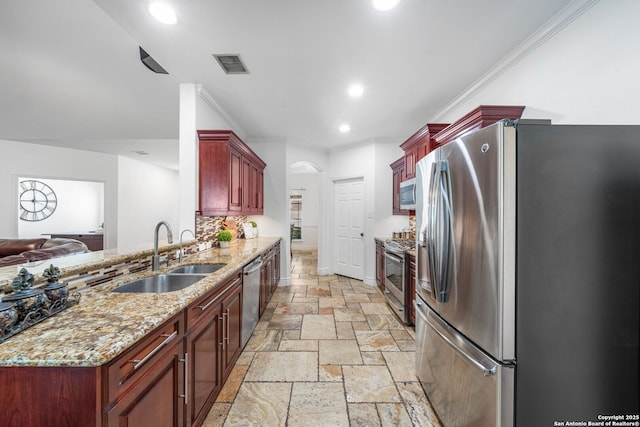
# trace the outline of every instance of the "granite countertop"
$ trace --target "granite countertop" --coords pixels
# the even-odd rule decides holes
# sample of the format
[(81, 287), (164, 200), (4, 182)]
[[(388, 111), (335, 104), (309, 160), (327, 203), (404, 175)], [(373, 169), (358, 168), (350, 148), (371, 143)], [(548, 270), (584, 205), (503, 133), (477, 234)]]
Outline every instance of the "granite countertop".
[(192, 302), (228, 278), (281, 238), (278, 237), (263, 237), (255, 239), (234, 241), (228, 249), (215, 248), (185, 257), (181, 264), (176, 263), (161, 269), (160, 273), (168, 271), (182, 264), (205, 263), (227, 263), (224, 267), (185, 289), (173, 292), (156, 294), (116, 293), (109, 292), (114, 288), (138, 278), (153, 275), (149, 272), (130, 275), (83, 291), (79, 303), (21, 332), (17, 335), (0, 344), (0, 366), (74, 366), (95, 367), (103, 365), (113, 359), (171, 317), (183, 310)]

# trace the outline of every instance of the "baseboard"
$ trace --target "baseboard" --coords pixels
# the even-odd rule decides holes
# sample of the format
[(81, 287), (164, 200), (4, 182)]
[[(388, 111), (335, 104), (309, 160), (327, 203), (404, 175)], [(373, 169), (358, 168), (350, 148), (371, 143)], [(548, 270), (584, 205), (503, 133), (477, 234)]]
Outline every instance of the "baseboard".
[(329, 269), (328, 267), (318, 267), (317, 270), (317, 274), (320, 276), (333, 274)]

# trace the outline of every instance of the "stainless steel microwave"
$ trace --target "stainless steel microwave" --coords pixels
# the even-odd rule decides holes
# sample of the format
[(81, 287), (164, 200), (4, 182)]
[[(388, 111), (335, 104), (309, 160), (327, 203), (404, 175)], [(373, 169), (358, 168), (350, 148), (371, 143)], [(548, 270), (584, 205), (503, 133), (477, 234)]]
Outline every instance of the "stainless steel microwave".
[(416, 210), (416, 180), (417, 179), (413, 178), (400, 183), (400, 209), (409, 210)]

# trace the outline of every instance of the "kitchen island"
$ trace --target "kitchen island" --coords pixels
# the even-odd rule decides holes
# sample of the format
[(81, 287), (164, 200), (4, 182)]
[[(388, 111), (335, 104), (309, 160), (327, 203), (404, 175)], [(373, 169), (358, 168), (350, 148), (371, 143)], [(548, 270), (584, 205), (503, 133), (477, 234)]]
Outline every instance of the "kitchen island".
[[(126, 419), (132, 425), (160, 403), (159, 417), (170, 425), (197, 424), (199, 413), (213, 400), (212, 393), (204, 395), (202, 384), (189, 383), (189, 377), (214, 371), (213, 382), (205, 390), (218, 390), (241, 349), (235, 331), (240, 329), (242, 267), (257, 257), (279, 245), (280, 238), (263, 238), (236, 241), (227, 249), (213, 249), (197, 253), (183, 259), (181, 264), (220, 263), (225, 266), (185, 289), (173, 292), (147, 294), (110, 292), (115, 288), (138, 278), (152, 275), (150, 271), (124, 276), (82, 291), (80, 303), (28, 329), (0, 344), (0, 382), (3, 392), (3, 404), (0, 408), (0, 418), (11, 425), (116, 425)], [(212, 354), (209, 367), (199, 364), (194, 354)], [(170, 271), (180, 264), (174, 263), (153, 274)], [(205, 347), (218, 351), (219, 340), (222, 354), (207, 353)], [(205, 340), (198, 341), (200, 335), (206, 336)]]

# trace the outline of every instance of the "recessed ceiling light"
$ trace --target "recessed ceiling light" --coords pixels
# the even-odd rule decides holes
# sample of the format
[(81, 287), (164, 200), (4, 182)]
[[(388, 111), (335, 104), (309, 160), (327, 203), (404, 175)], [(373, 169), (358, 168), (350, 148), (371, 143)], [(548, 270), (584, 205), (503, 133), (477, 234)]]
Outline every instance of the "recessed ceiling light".
[(375, 9), (381, 11), (386, 11), (396, 7), (399, 2), (399, 0), (372, 0), (372, 4)]
[(364, 90), (363, 86), (359, 84), (353, 84), (348, 88), (348, 92), (351, 97), (358, 97), (362, 95)]
[(149, 4), (148, 9), (151, 15), (157, 20), (162, 23), (171, 25), (176, 24), (177, 20), (176, 14), (173, 9), (169, 4), (162, 2), (154, 2)]
[(351, 128), (350, 127), (347, 123), (340, 125), (339, 130), (341, 133), (345, 133), (349, 132)]

